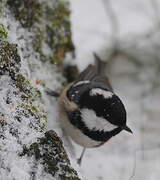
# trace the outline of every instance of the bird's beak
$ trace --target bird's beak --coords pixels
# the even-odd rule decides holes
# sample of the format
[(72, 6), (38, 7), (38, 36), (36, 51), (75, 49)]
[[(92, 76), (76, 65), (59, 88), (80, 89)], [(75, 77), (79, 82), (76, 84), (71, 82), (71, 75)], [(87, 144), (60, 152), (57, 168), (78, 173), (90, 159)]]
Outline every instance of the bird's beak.
[(132, 130), (126, 125), (123, 129), (124, 130), (128, 132), (133, 134)]

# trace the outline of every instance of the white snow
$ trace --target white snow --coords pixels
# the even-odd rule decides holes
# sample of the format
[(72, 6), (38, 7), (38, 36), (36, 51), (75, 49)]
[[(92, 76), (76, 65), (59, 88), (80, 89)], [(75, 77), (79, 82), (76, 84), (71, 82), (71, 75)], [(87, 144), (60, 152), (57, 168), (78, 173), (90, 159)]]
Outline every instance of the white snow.
[[(40, 131), (39, 121), (36, 125), (37, 118), (31, 115), (21, 107), (24, 103), (21, 98), (22, 93), (16, 88), (11, 79), (8, 75), (2, 75), (0, 78), (0, 121), (6, 121), (8, 125), (4, 127), (0, 126), (0, 136), (4, 136), (4, 138), (0, 138), (0, 180), (30, 180), (30, 174), (34, 169), (35, 163), (35, 159), (32, 159), (32, 157), (24, 156), (20, 157), (18, 153), (22, 153), (24, 144), (28, 147), (39, 138), (45, 135)], [(45, 83), (48, 88), (55, 89), (60, 89), (63, 80), (62, 76), (58, 73), (55, 65), (47, 64), (44, 66), (39, 59), (39, 56), (33, 50), (31, 46), (33, 34), (26, 29), (21, 28), (21, 26), (8, 11), (5, 18), (0, 18), (0, 22), (4, 24), (5, 27), (7, 27), (8, 35), (7, 41), (14, 44), (18, 44), (17, 49), (21, 59), (21, 67), (20, 72), (30, 80), (32, 85), (38, 88), (42, 92), (43, 96), (42, 103), (39, 99), (31, 104), (27, 103), (24, 105), (35, 106), (41, 111), (49, 111), (48, 115), (48, 119), (52, 122), (52, 129), (61, 134), (61, 130), (56, 122), (57, 116), (56, 101), (46, 95), (44, 91), (44, 87), (36, 82), (38, 80)], [(37, 171), (35, 179), (42, 180), (54, 180), (53, 176), (48, 173), (44, 172), (44, 166), (37, 161), (36, 168)], [(20, 122), (14, 118), (19, 115), (20, 110), (27, 114), (26, 117), (22, 114)], [(6, 104), (7, 96), (12, 103)], [(45, 119), (44, 122), (42, 117), (40, 123), (45, 123)], [(17, 132), (19, 138), (15, 137)], [(49, 122), (46, 126), (50, 126)], [(15, 129), (15, 136), (13, 135)], [(10, 132), (13, 130), (13, 133)], [(31, 126), (34, 125), (35, 127)]]
[[(16, 120), (15, 119), (16, 113), (15, 108), (19, 108), (20, 110), (20, 105), (23, 103), (20, 98), (21, 94), (21, 93), (16, 91), (18, 90), (12, 85), (12, 82), (9, 76), (2, 75), (0, 79), (0, 87), (4, 87), (0, 90), (1, 95), (0, 98), (0, 111), (5, 116), (1, 116), (1, 120), (3, 120), (7, 122), (9, 124), (5, 127), (0, 127), (0, 135), (5, 137), (0, 139), (1, 148), (0, 161), (0, 179), (5, 180), (9, 180), (14, 179), (19, 180), (23, 179), (28, 180), (29, 178), (29, 174), (32, 170), (33, 163), (34, 161), (30, 158), (22, 157), (21, 159), (18, 154), (18, 153), (22, 152), (22, 148), (24, 144), (29, 145), (34, 142), (35, 142), (37, 138), (42, 136), (42, 133), (35, 131), (35, 129), (31, 126), (30, 125), (33, 120), (36, 121), (33, 117), (28, 114), (28, 117), (22, 116), (21, 117), (21, 123)], [(11, 98), (11, 103), (9, 104), (6, 103), (6, 99), (7, 95)], [(15, 137), (11, 132), (12, 130), (15, 131)], [(18, 134), (18, 139), (16, 136), (15, 138), (17, 132)], [(39, 129), (38, 125), (36, 129)], [(17, 93), (15, 96), (15, 92), (17, 92)]]

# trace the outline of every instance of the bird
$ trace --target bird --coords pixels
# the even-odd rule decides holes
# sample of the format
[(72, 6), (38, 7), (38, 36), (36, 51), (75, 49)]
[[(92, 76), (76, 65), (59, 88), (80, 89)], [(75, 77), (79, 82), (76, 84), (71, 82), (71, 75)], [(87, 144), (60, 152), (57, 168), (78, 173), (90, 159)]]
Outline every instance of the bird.
[(80, 164), (84, 153), (86, 148), (92, 148), (99, 147), (124, 130), (132, 134), (132, 130), (128, 127), (126, 123), (127, 115), (125, 107), (122, 101), (114, 91), (108, 78), (105, 74), (105, 69), (106, 63), (101, 60), (95, 53), (95, 64), (88, 65), (86, 69), (82, 71), (77, 79), (66, 87), (64, 89), (59, 95), (52, 93), (58, 97), (59, 111), (59, 117), (62, 127), (68, 136), (70, 136), (73, 141), (84, 148), (82, 154), (78, 160), (79, 165)]

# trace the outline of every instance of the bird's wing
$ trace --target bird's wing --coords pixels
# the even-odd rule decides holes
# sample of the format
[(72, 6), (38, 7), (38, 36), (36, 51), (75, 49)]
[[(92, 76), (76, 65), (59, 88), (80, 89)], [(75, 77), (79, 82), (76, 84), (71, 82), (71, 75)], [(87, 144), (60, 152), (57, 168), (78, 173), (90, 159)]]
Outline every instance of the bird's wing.
[(100, 86), (104, 87), (110, 91), (113, 92), (113, 89), (109, 80), (106, 76), (95, 76), (92, 81), (94, 81), (94, 82), (99, 84)]

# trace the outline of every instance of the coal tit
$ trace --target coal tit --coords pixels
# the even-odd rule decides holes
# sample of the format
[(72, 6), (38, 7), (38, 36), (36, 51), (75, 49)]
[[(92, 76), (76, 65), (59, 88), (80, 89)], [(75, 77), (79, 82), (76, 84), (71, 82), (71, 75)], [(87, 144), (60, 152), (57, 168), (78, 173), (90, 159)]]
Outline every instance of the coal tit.
[(96, 55), (96, 60), (95, 65), (90, 65), (80, 74), (78, 79), (74, 82), (70, 84), (64, 89), (59, 98), (59, 115), (62, 126), (66, 133), (78, 144), (84, 147), (89, 148), (97, 147), (105, 143), (111, 138), (119, 133), (123, 130), (125, 130), (132, 133), (131, 129), (126, 125), (126, 111), (124, 105), (118, 96), (114, 92), (110, 83), (108, 79), (104, 74), (104, 69), (105, 65)]

